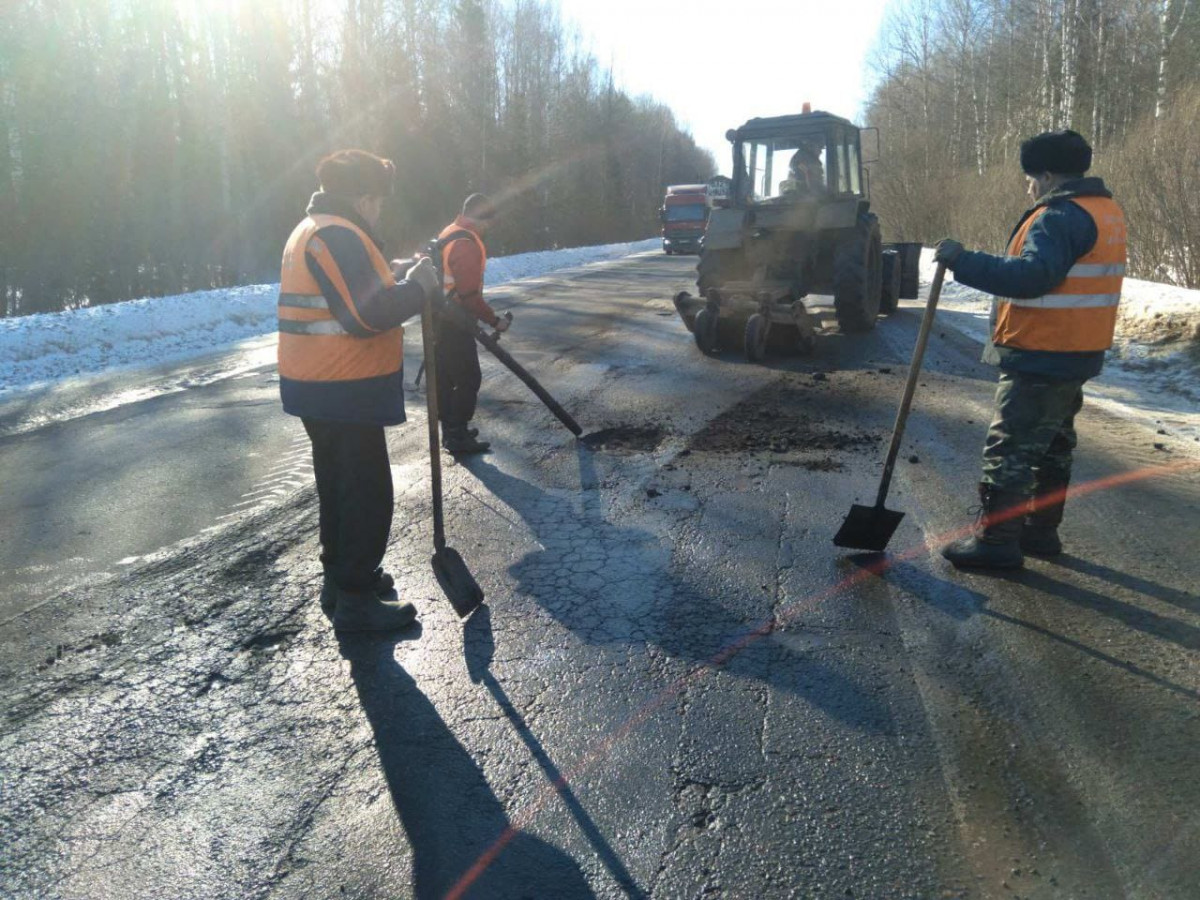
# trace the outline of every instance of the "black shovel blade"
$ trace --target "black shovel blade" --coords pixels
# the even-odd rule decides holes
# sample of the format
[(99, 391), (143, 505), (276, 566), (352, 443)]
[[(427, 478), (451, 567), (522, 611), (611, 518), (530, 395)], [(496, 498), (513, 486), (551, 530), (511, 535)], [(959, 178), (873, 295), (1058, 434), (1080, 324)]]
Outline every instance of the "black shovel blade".
[(466, 618), (484, 602), (484, 594), (459, 553), (449, 546), (436, 551), (432, 558), (432, 568), (438, 582), (453, 608), (460, 618)]
[(865, 506), (852, 504), (850, 512), (832, 541), (838, 546), (881, 553), (886, 547), (905, 514), (887, 509), (881, 506)]

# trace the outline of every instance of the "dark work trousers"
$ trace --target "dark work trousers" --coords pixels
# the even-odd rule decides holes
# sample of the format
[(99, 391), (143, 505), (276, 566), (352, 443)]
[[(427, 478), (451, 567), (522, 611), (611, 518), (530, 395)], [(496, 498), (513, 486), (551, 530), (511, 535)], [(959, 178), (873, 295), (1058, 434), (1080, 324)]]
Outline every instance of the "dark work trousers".
[(1002, 372), (996, 394), (996, 414), (988, 432), (984, 448), (982, 481), (1013, 494), (1029, 496), (1047, 486), (1065, 485), (1070, 480), (1072, 454), (1077, 442), (1074, 420), (1083, 403), (1083, 379), (1060, 380), (1016, 372)]
[(437, 348), (439, 417), (444, 427), (450, 429), (465, 428), (474, 416), (482, 379), (477, 346), (473, 332), (444, 321), (440, 324)]
[(324, 421), (304, 418), (303, 423), (312, 443), (314, 471), (318, 494), (321, 559), (326, 575), (339, 587), (347, 591), (364, 591), (373, 586), (385, 552), (393, 515), (394, 503), (390, 463), (383, 426)]

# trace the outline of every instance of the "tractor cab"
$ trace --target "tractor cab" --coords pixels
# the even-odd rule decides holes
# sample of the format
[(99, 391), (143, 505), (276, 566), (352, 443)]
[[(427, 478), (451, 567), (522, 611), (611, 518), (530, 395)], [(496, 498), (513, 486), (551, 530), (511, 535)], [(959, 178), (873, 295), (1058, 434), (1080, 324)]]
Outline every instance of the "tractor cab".
[(726, 134), (733, 147), (733, 196), (747, 204), (767, 203), (784, 204), (808, 198), (836, 196), (866, 198), (862, 173), (860, 130), (846, 119), (821, 111), (787, 116), (753, 119)]

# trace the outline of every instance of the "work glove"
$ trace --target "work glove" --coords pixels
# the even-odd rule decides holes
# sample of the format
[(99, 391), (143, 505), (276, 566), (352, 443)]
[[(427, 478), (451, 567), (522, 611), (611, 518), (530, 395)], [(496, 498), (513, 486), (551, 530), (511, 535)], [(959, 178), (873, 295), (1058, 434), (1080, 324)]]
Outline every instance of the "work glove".
[(955, 240), (946, 238), (938, 241), (935, 247), (935, 253), (934, 258), (935, 262), (944, 262), (948, 267), (952, 267), (965, 249), (961, 243)]
[(422, 259), (415, 265), (408, 269), (405, 275), (406, 280), (415, 282), (420, 285), (426, 297), (432, 296), (436, 297), (441, 286), (439, 276), (430, 259), (426, 257)]

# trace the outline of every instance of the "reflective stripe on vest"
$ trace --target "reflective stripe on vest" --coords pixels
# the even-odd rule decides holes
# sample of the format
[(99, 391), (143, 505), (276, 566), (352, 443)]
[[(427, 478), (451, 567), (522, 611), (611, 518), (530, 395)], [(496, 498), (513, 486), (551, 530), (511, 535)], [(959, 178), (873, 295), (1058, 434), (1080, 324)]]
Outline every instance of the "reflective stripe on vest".
[[(1072, 266), (1062, 283), (1044, 296), (1027, 299), (998, 298), (993, 338), (995, 344), (1011, 348), (1059, 352), (1093, 352), (1107, 350), (1112, 344), (1126, 263), (1126, 226), (1122, 210), (1112, 199), (1103, 197), (1075, 197), (1070, 200), (1090, 215), (1097, 228), (1097, 239), (1093, 248)], [(1020, 256), (1030, 230), (1047, 208), (1035, 210), (1019, 227), (1008, 247), (1008, 256)]]
[[(459, 240), (473, 239), (481, 252), (481, 273), (486, 265), (487, 257), (486, 248), (482, 240), (475, 232), (465, 228), (456, 221), (444, 229), (438, 236), (439, 241), (443, 240), (456, 232), (466, 232)], [(443, 292), (446, 296), (457, 298), (455, 278), (449, 265), (449, 257), (451, 249), (456, 241), (451, 241), (442, 247)]]
[[(403, 328), (397, 328), (363, 337), (348, 333), (331, 311), (319, 284), (308, 267), (306, 253), (310, 248), (318, 252), (326, 249), (315, 235), (320, 228), (335, 225), (350, 229), (361, 239), (374, 267), (385, 284), (395, 280), (389, 265), (368, 235), (347, 219), (323, 214), (307, 217), (294, 230), (284, 251), (277, 309), (279, 334), (278, 357), (279, 372), (282, 378), (313, 382), (359, 380), (391, 375), (399, 371), (403, 361)], [(350, 312), (357, 318), (357, 313), (351, 305)]]

